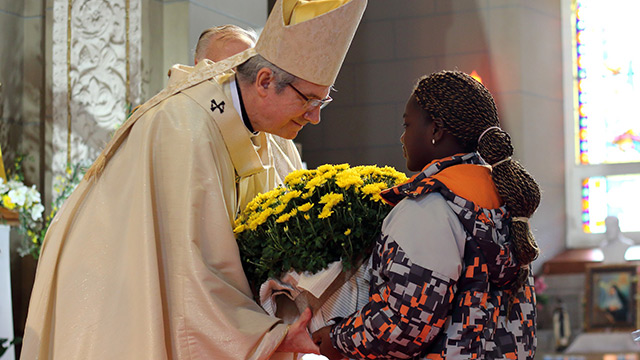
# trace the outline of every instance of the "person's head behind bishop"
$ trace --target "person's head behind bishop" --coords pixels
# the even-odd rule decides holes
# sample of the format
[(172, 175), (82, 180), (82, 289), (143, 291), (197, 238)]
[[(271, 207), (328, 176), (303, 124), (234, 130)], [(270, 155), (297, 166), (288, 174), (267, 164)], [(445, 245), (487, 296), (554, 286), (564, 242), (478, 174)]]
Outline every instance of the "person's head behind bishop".
[(207, 29), (202, 32), (197, 43), (194, 55), (194, 63), (196, 64), (204, 59), (209, 59), (215, 62), (222, 60), (250, 48), (254, 47), (257, 40), (257, 34), (251, 30), (246, 30), (236, 25), (228, 24), (227, 25), (215, 26)]

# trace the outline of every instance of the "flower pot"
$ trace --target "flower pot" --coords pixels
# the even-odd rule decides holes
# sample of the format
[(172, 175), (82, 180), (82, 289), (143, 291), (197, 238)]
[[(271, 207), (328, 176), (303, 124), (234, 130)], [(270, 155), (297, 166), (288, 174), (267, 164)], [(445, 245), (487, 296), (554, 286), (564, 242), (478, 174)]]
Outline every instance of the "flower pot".
[(0, 224), (6, 224), (11, 226), (15, 226), (19, 225), (19, 216), (18, 212), (11, 210), (8, 209), (0, 206)]
[(261, 286), (260, 293), (260, 303), (267, 313), (281, 318), (287, 323), (293, 323), (300, 313), (308, 307), (312, 310), (313, 316), (308, 327), (312, 333), (323, 327), (332, 324), (332, 319), (347, 317), (364, 306), (368, 301), (369, 282), (371, 277), (371, 270), (369, 261), (362, 264), (359, 268), (346, 271), (341, 269), (343, 264), (339, 261), (332, 264), (326, 269), (314, 274), (300, 274), (293, 271), (288, 273), (280, 279), (270, 279)]

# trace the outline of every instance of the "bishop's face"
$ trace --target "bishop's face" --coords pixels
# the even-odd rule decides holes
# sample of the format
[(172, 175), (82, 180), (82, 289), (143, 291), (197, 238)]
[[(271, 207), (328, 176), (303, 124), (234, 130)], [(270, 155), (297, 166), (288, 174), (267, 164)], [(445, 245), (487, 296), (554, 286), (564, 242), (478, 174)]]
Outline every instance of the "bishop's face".
[(293, 83), (278, 91), (275, 88), (275, 83), (271, 82), (262, 86), (268, 86), (265, 89), (266, 95), (264, 103), (264, 116), (254, 125), (254, 129), (271, 133), (287, 139), (291, 139), (295, 138), (300, 130), (309, 123), (316, 125), (320, 122), (320, 106), (311, 106), (315, 100), (327, 100), (330, 89), (330, 86), (325, 86), (319, 85), (300, 79), (296, 79)]

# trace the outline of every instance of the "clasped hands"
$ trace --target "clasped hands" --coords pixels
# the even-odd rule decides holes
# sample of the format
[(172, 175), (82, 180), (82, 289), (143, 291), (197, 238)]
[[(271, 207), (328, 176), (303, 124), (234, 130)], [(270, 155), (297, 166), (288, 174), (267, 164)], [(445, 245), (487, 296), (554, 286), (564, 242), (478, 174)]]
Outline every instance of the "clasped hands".
[(314, 354), (320, 354), (331, 360), (337, 360), (344, 359), (344, 356), (336, 349), (332, 345), (329, 335), (332, 326), (327, 326), (320, 329), (315, 332), (310, 337), (307, 327), (312, 317), (312, 311), (307, 307), (302, 313), (298, 319), (294, 323), (290, 325), (286, 336), (279, 346), (276, 351), (283, 352)]

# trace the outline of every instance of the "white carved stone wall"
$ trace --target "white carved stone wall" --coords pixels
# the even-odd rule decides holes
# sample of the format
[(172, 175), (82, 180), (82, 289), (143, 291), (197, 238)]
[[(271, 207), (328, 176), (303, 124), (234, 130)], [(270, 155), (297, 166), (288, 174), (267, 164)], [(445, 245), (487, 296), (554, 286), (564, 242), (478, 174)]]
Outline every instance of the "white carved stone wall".
[[(53, 62), (52, 66), (53, 116), (52, 142), (53, 148), (52, 171), (54, 176), (64, 173), (67, 163), (67, 148), (70, 143), (71, 165), (84, 160), (92, 163), (110, 139), (114, 130), (125, 120), (129, 109), (128, 105), (135, 106), (140, 103), (141, 65), (140, 53), (141, 39), (141, 25), (140, 0), (54, 0), (53, 17)], [(129, 84), (127, 84), (127, 44), (129, 48)], [(70, 80), (71, 100), (68, 108), (68, 79)], [(128, 14), (129, 21), (129, 38), (127, 42), (126, 31), (127, 27), (126, 20)], [(68, 10), (71, 2), (71, 22), (68, 22)], [(68, 109), (70, 109), (71, 128), (68, 127)], [(71, 24), (71, 38), (68, 37), (68, 24)], [(129, 85), (129, 99), (125, 99)], [(125, 9), (128, 1), (130, 10)], [(69, 129), (71, 132), (70, 141), (68, 139)]]

